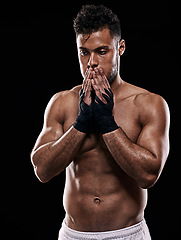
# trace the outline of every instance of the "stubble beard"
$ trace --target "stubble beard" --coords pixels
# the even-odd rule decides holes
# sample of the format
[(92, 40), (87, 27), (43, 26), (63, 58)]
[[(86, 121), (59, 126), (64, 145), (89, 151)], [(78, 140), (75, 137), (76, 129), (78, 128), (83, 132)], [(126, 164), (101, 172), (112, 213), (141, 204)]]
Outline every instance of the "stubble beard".
[(112, 68), (112, 70), (107, 78), (109, 83), (111, 84), (115, 79), (118, 73), (118, 57), (116, 61), (116, 62)]

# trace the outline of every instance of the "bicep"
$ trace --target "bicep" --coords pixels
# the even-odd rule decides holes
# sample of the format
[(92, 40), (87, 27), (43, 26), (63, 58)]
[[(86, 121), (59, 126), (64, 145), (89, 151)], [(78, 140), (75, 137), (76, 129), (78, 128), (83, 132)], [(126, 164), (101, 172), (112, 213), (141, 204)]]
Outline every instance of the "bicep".
[(169, 122), (170, 124), (169, 110), (167, 105), (165, 101), (160, 97), (158, 98), (154, 106), (147, 108), (145, 115), (143, 118), (143, 125), (142, 130), (137, 140), (137, 144), (145, 148), (151, 152), (156, 159), (158, 159), (159, 163), (163, 166), (168, 156), (169, 150)]
[(50, 101), (47, 106), (46, 110), (45, 110), (43, 127), (41, 132), (38, 137), (33, 150), (35, 150), (41, 146), (47, 143), (58, 140), (63, 134), (63, 129), (62, 125), (63, 119), (63, 111), (60, 111), (58, 105), (57, 107), (58, 103), (55, 95)]
[(53, 142), (57, 140), (63, 135), (63, 131), (62, 126), (58, 123), (57, 123), (53, 125), (52, 126), (47, 128), (45, 127), (44, 126), (41, 132), (38, 137), (34, 147), (34, 151), (35, 150), (41, 146), (48, 143)]

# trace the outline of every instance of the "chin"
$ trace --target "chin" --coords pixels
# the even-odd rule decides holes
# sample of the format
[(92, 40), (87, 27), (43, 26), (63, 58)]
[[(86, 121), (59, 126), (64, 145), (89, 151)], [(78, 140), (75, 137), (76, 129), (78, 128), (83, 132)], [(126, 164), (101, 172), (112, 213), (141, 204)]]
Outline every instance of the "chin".
[(109, 83), (111, 84), (116, 78), (117, 74), (118, 73), (111, 75), (107, 78)]

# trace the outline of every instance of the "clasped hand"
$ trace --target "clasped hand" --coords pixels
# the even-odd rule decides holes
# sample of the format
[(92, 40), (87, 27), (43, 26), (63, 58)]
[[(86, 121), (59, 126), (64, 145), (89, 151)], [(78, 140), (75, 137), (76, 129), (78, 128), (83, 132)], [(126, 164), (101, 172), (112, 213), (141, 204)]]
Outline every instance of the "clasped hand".
[(108, 81), (106, 77), (102, 68), (98, 69), (99, 68), (95, 68), (94, 71), (92, 68), (88, 68), (86, 72), (82, 87), (83, 91), (84, 95), (85, 94), (84, 98), (84, 102), (88, 105), (90, 105), (92, 101), (92, 93), (93, 89), (95, 91), (95, 95), (105, 104), (107, 103), (106, 100), (102, 94), (106, 94), (105, 89), (107, 90), (110, 89), (110, 86)]
[(92, 132), (93, 126), (95, 123), (102, 134), (112, 131), (118, 128), (117, 124), (115, 122), (112, 112), (114, 104), (113, 98), (113, 94), (110, 87), (109, 83), (106, 77), (102, 68), (98, 69), (98, 68), (93, 69), (89, 68), (86, 72), (81, 91), (80, 92), (79, 109), (79, 113), (76, 121), (73, 126), (78, 130), (82, 132), (88, 133)]

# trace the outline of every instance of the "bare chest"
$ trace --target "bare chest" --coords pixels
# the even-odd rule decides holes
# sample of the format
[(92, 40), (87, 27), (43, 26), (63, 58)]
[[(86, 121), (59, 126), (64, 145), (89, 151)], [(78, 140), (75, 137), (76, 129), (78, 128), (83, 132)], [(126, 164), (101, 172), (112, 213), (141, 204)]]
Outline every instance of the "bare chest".
[(115, 101), (114, 109), (113, 110), (113, 114), (115, 118), (115, 120), (118, 125), (125, 133), (128, 137), (130, 139), (134, 142), (136, 142), (141, 130), (141, 126), (139, 118), (139, 112), (137, 108), (134, 103), (133, 99), (131, 98), (130, 98), (123, 100), (119, 101)]
[[(141, 125), (139, 121), (139, 114), (137, 108), (136, 108), (132, 99), (126, 99), (124, 100), (119, 101), (121, 100), (114, 101), (114, 106), (113, 113), (115, 120), (117, 124), (133, 142), (136, 142), (141, 130)], [(99, 146), (105, 147), (105, 145), (101, 136), (99, 132), (97, 131), (88, 135), (82, 147), (81, 152), (85, 152), (92, 149), (96, 148)], [(77, 117), (78, 113), (78, 102), (74, 105), (69, 107), (65, 114), (65, 119), (63, 127), (64, 128), (64, 132), (66, 132), (75, 121)]]

